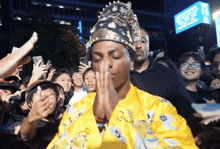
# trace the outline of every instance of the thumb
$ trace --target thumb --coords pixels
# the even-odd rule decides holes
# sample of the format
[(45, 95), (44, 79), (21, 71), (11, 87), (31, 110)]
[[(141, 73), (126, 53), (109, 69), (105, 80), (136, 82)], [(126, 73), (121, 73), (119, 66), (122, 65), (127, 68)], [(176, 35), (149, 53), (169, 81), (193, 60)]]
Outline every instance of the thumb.
[(41, 96), (42, 90), (40, 86), (37, 86), (37, 93), (36, 91), (35, 96), (32, 97), (36, 97), (33, 99), (33, 103), (34, 103), (40, 100), (41, 98)]

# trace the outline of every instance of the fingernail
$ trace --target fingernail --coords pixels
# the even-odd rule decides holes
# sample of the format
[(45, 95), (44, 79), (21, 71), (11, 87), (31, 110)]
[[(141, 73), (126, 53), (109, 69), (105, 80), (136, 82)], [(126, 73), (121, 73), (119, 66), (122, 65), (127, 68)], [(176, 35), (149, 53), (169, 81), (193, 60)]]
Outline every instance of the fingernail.
[(38, 34), (34, 31), (32, 36), (36, 36)]

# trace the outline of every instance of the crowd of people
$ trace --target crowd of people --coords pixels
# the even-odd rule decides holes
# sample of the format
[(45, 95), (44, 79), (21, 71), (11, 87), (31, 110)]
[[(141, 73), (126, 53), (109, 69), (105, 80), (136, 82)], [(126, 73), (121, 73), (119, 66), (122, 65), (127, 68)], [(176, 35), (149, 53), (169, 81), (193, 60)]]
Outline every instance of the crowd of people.
[(196, 112), (192, 107), (192, 103), (205, 104), (218, 104), (220, 100), (220, 48), (213, 49), (206, 55), (201, 55), (196, 52), (186, 52), (179, 58), (177, 63), (172, 62), (164, 51), (154, 54), (149, 48), (150, 40), (147, 31), (139, 26), (137, 18), (131, 8), (131, 3), (114, 2), (106, 6), (100, 14), (98, 21), (91, 30), (91, 36), (86, 49), (91, 60), (86, 64), (80, 62), (78, 70), (70, 70), (66, 68), (54, 68), (50, 63), (44, 64), (42, 60), (37, 61), (34, 65), (31, 76), (20, 77), (21, 68), (32, 60), (30, 54), (39, 38), (35, 31), (32, 36), (22, 47), (0, 60), (0, 148), (49, 148), (115, 148), (119, 149), (128, 148), (146, 149), (151, 148), (216, 149), (220, 148), (220, 124), (218, 120), (207, 125), (200, 123), (202, 117), (196, 117)]

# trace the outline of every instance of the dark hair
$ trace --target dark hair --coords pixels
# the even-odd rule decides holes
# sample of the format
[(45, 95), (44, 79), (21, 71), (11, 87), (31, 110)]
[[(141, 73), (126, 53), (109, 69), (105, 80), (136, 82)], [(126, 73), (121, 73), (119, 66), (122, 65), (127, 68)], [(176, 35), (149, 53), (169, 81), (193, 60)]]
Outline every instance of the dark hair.
[(199, 54), (196, 52), (187, 52), (183, 54), (178, 60), (178, 68), (179, 68), (181, 64), (185, 62), (191, 57), (196, 61), (197, 61), (201, 64), (201, 68), (204, 68), (205, 66), (205, 62), (204, 58), (201, 57), (200, 54)]
[(55, 82), (58, 77), (63, 74), (67, 74), (71, 77), (68, 70), (63, 68), (61, 69), (60, 69), (57, 71), (55, 73), (52, 77), (51, 81), (54, 82)]
[(31, 76), (26, 76), (22, 81), (22, 82), (25, 88), (26, 87), (27, 89), (27, 86), (30, 80)]
[(43, 82), (36, 83), (30, 86), (28, 90), (27, 91), (27, 95), (26, 100), (30, 108), (31, 108), (32, 103), (31, 105), (32, 101), (33, 103), (33, 97), (34, 93), (38, 92), (37, 91), (37, 86), (40, 86), (42, 90), (42, 91), (48, 89), (52, 89), (55, 93), (56, 100), (58, 100), (59, 92), (58, 88), (56, 84), (49, 81), (41, 81)]
[(83, 82), (85, 79), (85, 77), (87, 73), (91, 70), (93, 71), (94, 70), (90, 67), (86, 69), (83, 74)]
[(219, 48), (215, 48), (210, 50), (209, 52), (209, 56), (211, 63), (212, 63), (215, 56), (215, 55), (220, 53), (220, 46)]

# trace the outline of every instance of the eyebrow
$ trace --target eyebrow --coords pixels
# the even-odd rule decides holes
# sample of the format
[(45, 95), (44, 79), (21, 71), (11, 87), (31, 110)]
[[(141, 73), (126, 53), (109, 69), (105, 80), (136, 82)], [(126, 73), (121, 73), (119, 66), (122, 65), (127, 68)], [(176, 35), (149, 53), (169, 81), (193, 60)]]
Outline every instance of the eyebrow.
[(141, 37), (142, 41), (143, 39), (147, 41), (149, 40), (145, 37)]
[[(120, 49), (112, 49), (107, 52), (111, 54), (113, 53), (119, 50)], [(97, 51), (93, 52), (93, 54), (102, 55), (104, 55), (100, 52), (95, 52)]]

